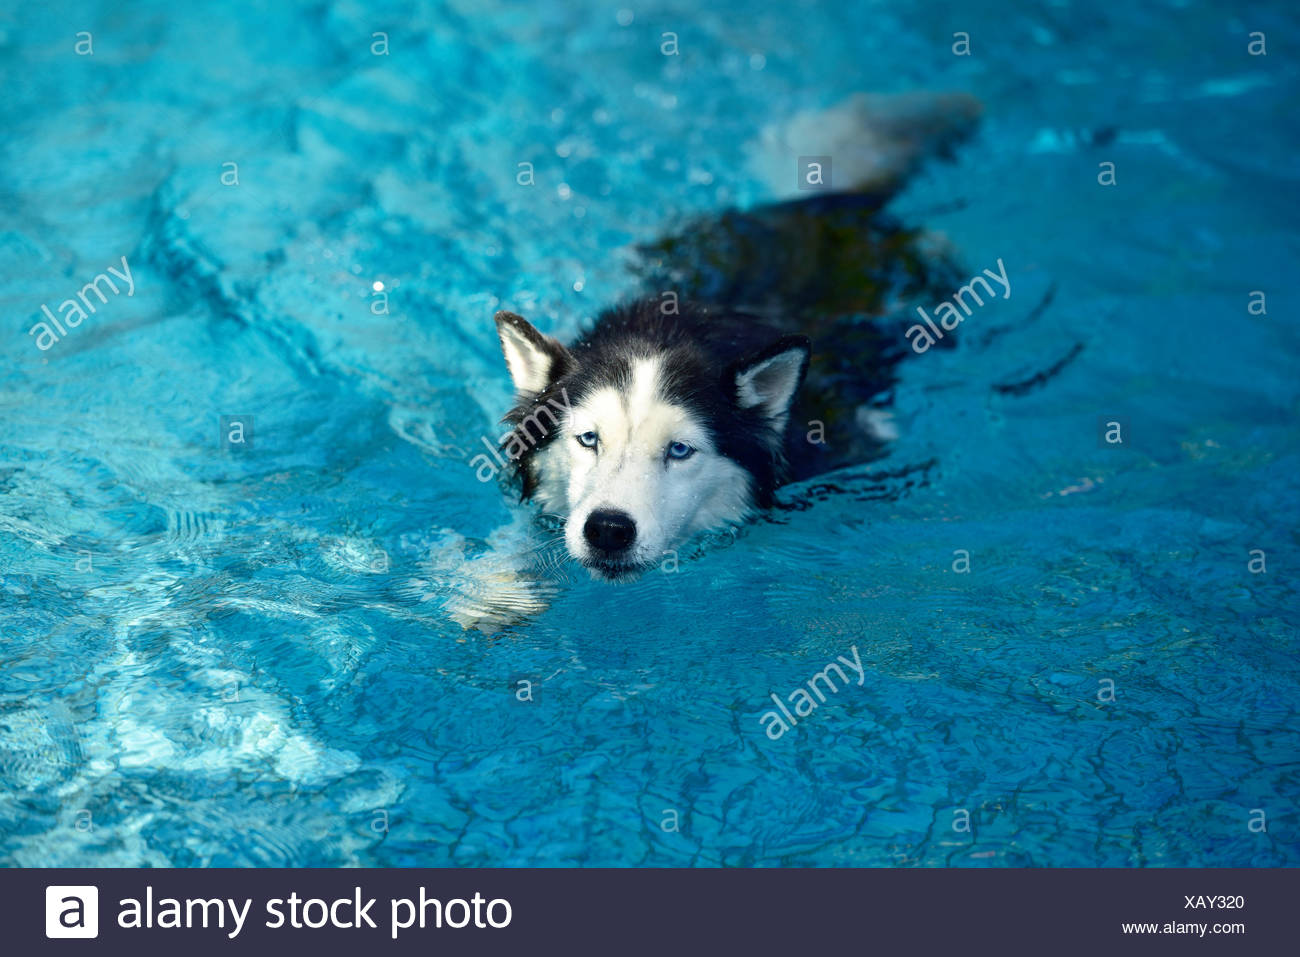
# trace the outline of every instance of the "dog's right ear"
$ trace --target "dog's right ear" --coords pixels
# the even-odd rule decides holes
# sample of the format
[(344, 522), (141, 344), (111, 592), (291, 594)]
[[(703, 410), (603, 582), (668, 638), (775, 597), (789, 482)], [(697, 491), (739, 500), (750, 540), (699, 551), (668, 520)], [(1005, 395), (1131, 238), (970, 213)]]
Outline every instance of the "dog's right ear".
[(498, 311), (494, 317), (509, 373), (518, 393), (536, 395), (572, 368), (572, 358), (568, 350), (556, 340), (541, 333), (520, 315), (506, 311)]

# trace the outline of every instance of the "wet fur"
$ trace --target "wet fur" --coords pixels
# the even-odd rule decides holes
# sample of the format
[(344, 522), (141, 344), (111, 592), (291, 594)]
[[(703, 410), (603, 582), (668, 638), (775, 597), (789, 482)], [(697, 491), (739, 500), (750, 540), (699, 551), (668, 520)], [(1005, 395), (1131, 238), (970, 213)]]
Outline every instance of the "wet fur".
[(807, 340), (798, 336), (787, 336), (751, 315), (674, 302), (674, 312), (665, 312), (665, 300), (643, 300), (608, 310), (600, 316), (591, 331), (567, 349), (545, 346), (552, 359), (551, 382), (540, 393), (521, 395), (504, 420), (515, 428), (519, 445), (527, 449), (514, 464), (524, 501), (534, 496), (542, 479), (538, 465), (561, 430), (541, 410), (563, 405), (578, 406), (598, 388), (611, 387), (625, 392), (630, 388), (633, 363), (638, 358), (658, 358), (667, 374), (660, 382), (665, 399), (690, 409), (703, 423), (719, 452), (736, 463), (751, 477), (751, 494), (756, 507), (770, 507), (774, 491), (788, 477), (787, 440), (758, 408), (742, 408), (736, 403), (735, 380), (738, 373)]
[[(710, 507), (689, 528), (769, 507), (779, 486), (884, 456), (894, 432), (887, 416), (899, 363), (907, 354), (903, 331), (912, 305), (946, 295), (959, 281), (956, 266), (918, 231), (906, 229), (883, 211), (883, 206), (927, 157), (945, 156), (976, 128), (979, 104), (963, 95), (907, 94), (894, 97), (857, 97), (814, 117), (798, 117), (786, 135), (765, 133), (764, 151), (782, 178), (807, 140), (834, 135), (837, 169), (849, 168), (848, 188), (747, 210), (729, 210), (680, 222), (660, 240), (640, 247), (632, 268), (641, 281), (642, 298), (603, 311), (589, 330), (567, 347), (512, 313), (497, 313), (498, 331), (516, 389), (516, 401), (504, 419), (513, 429), (501, 446), (522, 500), (533, 500), (565, 519), (568, 552), (581, 560), (582, 518), (608, 499), (633, 501), (652, 522), (669, 527), (637, 492), (662, 487), (674, 506), (722, 486), (724, 501), (737, 500), (736, 509)], [(617, 419), (625, 448), (600, 463), (574, 458), (576, 443), (570, 416), (587, 401)], [(543, 609), (548, 602), (517, 555), (520, 571), (507, 614), (468, 602), (449, 602), (449, 613), (467, 627), (494, 627), (499, 618), (517, 619)], [(653, 468), (653, 448), (681, 421), (707, 434), (710, 469), (673, 473)], [(500, 581), (500, 561), (467, 563), (473, 583)], [(595, 493), (584, 485), (582, 510), (571, 501), (570, 484), (582, 485), (584, 472), (596, 478)], [(631, 391), (654, 392), (651, 413), (639, 416)], [(629, 455), (642, 457), (626, 481), (618, 463)], [(655, 369), (655, 390), (645, 388), (646, 368)], [(761, 385), (775, 366), (778, 385)], [(754, 396), (765, 387), (780, 398)]]

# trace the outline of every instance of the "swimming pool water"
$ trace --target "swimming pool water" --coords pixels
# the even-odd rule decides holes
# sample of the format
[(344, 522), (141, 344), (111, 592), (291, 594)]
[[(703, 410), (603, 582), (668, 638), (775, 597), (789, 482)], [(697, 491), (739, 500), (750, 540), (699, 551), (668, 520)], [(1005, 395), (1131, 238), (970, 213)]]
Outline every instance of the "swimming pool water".
[[(0, 861), (10, 865), (862, 865), (1227, 866), (1300, 864), (1300, 644), (1296, 632), (1300, 451), (1295, 284), (1298, 210), (1296, 11), (1285, 4), (910, 4), (451, 3), (7, 5), (1, 12), (0, 302)], [(909, 358), (893, 400), (900, 437), (886, 460), (783, 492), (784, 508), (664, 572), (615, 588), (563, 567), (551, 609), (497, 636), (461, 630), (441, 610), (458, 568), (517, 510), (468, 464), (510, 399), (490, 316), (504, 306), (563, 336), (633, 287), (624, 252), (692, 213), (773, 198), (749, 166), (749, 145), (764, 123), (865, 90), (967, 89), (986, 103), (984, 128), (950, 165), (932, 166), (893, 206), (975, 273), (1002, 258), (1013, 292), (963, 321), (960, 346)], [(123, 256), (134, 279), (43, 352), (28, 329)], [(763, 715), (842, 654), (863, 670), (775, 741)], [(248, 428), (247, 448), (221, 448), (222, 416)], [(956, 32), (969, 33), (971, 56), (953, 55)], [(1250, 55), (1251, 32), (1265, 33), (1266, 55)]]

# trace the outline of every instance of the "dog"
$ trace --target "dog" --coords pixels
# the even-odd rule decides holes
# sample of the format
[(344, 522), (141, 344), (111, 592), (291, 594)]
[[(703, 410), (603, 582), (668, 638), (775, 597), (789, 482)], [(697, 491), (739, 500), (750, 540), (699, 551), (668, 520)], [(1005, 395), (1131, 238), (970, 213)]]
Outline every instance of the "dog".
[[(624, 582), (647, 572), (701, 533), (741, 524), (771, 506), (781, 485), (881, 457), (895, 436), (888, 408), (897, 366), (908, 351), (899, 326), (906, 302), (950, 288), (957, 269), (947, 257), (928, 247), (925, 236), (894, 221), (882, 208), (929, 156), (945, 156), (974, 130), (980, 107), (969, 96), (909, 94), (901, 98), (859, 97), (813, 118), (798, 116), (783, 132), (766, 131), (761, 155), (770, 168), (789, 167), (800, 140), (791, 129), (835, 145), (829, 152), (848, 174), (846, 188), (819, 190), (796, 199), (687, 221), (665, 238), (639, 248), (635, 269), (647, 294), (603, 311), (588, 331), (566, 346), (511, 310), (495, 313), (496, 329), (515, 395), (502, 452), (520, 497), (562, 520), (564, 551), (599, 580)], [(449, 610), (465, 626), (499, 625), (544, 607), (537, 580), (497, 553), (479, 561), (490, 573), (472, 601), (452, 601)]]
[[(512, 312), (497, 312), (496, 324), (518, 401), (507, 417), (524, 452), (515, 460), (524, 498), (536, 498), (546, 511), (565, 516), (565, 543), (570, 555), (598, 577), (616, 581), (644, 572), (694, 534), (747, 519), (756, 509), (770, 506), (775, 489), (787, 479), (786, 439), (792, 401), (806, 376), (812, 345), (804, 335), (782, 335), (753, 316), (685, 304), (666, 312), (661, 302), (643, 301), (606, 311), (589, 333), (568, 349)], [(544, 428), (541, 410), (555, 407), (561, 393), (568, 412), (553, 428)]]

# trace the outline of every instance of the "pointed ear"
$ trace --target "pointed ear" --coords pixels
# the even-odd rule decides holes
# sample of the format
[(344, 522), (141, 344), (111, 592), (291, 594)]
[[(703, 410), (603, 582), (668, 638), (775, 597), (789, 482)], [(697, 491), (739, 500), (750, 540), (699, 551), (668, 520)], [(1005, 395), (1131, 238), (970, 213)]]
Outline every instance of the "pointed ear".
[(518, 393), (538, 394), (572, 367), (572, 356), (558, 341), (541, 333), (522, 317), (507, 311), (498, 311), (495, 316), (496, 326), (509, 373)]
[(792, 401), (806, 374), (811, 352), (811, 342), (804, 336), (787, 336), (734, 366), (733, 371), (736, 402), (742, 408), (758, 408), (778, 429), (783, 427)]

